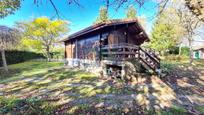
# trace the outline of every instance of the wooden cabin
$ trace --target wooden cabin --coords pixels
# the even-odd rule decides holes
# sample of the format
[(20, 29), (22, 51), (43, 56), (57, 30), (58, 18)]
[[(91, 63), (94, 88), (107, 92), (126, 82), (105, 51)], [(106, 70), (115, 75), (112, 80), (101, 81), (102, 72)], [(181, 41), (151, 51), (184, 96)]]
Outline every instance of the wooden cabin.
[(149, 39), (146, 33), (142, 27), (136, 19), (132, 20), (111, 20), (105, 23), (101, 23), (93, 25), (75, 33), (71, 35), (67, 38), (62, 41), (65, 43), (65, 57), (69, 66), (78, 66), (87, 70), (94, 71), (94, 72), (101, 71), (105, 74), (113, 74), (113, 71), (117, 71), (117, 74), (125, 75), (126, 71), (125, 67), (127, 60), (136, 60), (144, 66), (142, 67), (156, 71), (159, 67), (159, 59), (154, 52), (151, 52), (144, 50), (140, 47), (144, 42), (148, 42)]

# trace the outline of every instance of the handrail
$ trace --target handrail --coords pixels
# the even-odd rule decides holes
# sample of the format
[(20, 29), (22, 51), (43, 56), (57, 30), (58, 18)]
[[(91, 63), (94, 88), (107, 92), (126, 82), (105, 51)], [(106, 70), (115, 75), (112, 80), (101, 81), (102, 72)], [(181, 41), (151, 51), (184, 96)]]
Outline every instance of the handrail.
[[(156, 69), (160, 67), (160, 60), (156, 60), (154, 57), (155, 57), (146, 52), (145, 50), (142, 49), (142, 48), (140, 48), (140, 51), (142, 51), (144, 53), (144, 55), (148, 56), (149, 59), (151, 60), (151, 62), (153, 62), (153, 65), (151, 65), (151, 63), (146, 62), (147, 60), (142, 58), (142, 57), (139, 58), (144, 62), (145, 62), (145, 64), (150, 67), (154, 71), (156, 72)], [(146, 60), (146, 61), (145, 60)]]
[(155, 69), (149, 65), (144, 59), (140, 57), (139, 59), (143, 62), (149, 67), (153, 70)]
[(107, 49), (112, 48), (110, 49), (117, 48), (131, 48), (129, 47), (134, 48), (139, 48), (139, 46), (131, 44), (125, 43), (120, 43), (118, 44), (112, 44), (106, 45), (102, 45), (102, 48), (100, 49)]
[[(121, 58), (123, 60), (128, 58), (128, 59), (132, 57), (133, 58), (137, 58), (143, 62), (143, 64), (144, 64), (154, 71), (156, 72), (156, 69), (160, 67), (160, 61), (159, 57), (152, 52), (151, 56), (147, 51), (146, 51), (140, 47), (136, 45), (126, 43), (122, 43), (120, 44), (115, 44), (105, 45), (100, 49), (105, 51), (101, 52), (101, 54), (105, 56), (109, 56), (107, 57), (108, 59), (112, 56), (109, 55), (113, 55), (115, 60), (116, 59), (119, 60)], [(119, 59), (116, 58), (120, 57)], [(116, 50), (119, 49), (121, 50)]]
[(139, 49), (143, 52), (150, 58), (154, 61), (158, 63), (160, 63), (158, 61), (145, 51), (141, 48)]
[[(154, 49), (153, 52), (151, 48), (150, 51), (148, 48), (147, 52), (145, 48), (145, 50), (146, 52), (151, 53), (152, 53), (153, 57), (156, 58), (160, 63), (160, 58), (156, 55)], [(144, 50), (144, 49), (143, 48), (143, 50)]]

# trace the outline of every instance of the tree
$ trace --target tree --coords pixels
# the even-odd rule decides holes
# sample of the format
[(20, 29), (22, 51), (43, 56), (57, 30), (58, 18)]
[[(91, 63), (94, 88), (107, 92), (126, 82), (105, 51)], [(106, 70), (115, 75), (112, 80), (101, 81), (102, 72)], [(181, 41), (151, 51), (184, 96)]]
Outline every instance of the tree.
[(127, 10), (126, 14), (126, 18), (131, 19), (137, 18), (137, 12), (133, 5), (130, 5)]
[(179, 44), (179, 55), (181, 54), (182, 40), (184, 38), (185, 34), (185, 29), (180, 23), (180, 18), (177, 14), (177, 10), (173, 7), (171, 7), (176, 5), (174, 4), (175, 5), (170, 6), (172, 5), (168, 5), (168, 8), (167, 8), (163, 11), (161, 15), (162, 15), (162, 19), (160, 19), (160, 22), (163, 23), (167, 23), (172, 25), (175, 31), (176, 41), (176, 45), (178, 46)]
[[(192, 13), (186, 5), (185, 0), (174, 0), (174, 2), (170, 3), (168, 7), (170, 7), (174, 9), (175, 11), (175, 13), (174, 13), (178, 18), (179, 19), (178, 26), (182, 27), (183, 31), (183, 38), (187, 40), (188, 42), (188, 46), (190, 50), (190, 52), (189, 59), (190, 57), (189, 63), (192, 64), (193, 60), (193, 52), (192, 43), (194, 39), (194, 36), (199, 33), (196, 32), (196, 31), (202, 24), (202, 22), (197, 17), (197, 16)], [(174, 20), (174, 18), (171, 19)]]
[(0, 18), (3, 18), (11, 14), (15, 14), (13, 13), (20, 8), (20, 6), (21, 0), (0, 0)]
[(106, 7), (101, 7), (99, 11), (99, 15), (96, 20), (95, 23), (100, 23), (105, 22), (109, 20), (108, 12)]
[(3, 66), (5, 71), (8, 72), (8, 70), (5, 54), (5, 50), (6, 50), (10, 49), (16, 45), (19, 40), (20, 37), (18, 36), (18, 32), (14, 29), (9, 28), (5, 26), (0, 26), (0, 50), (2, 57)]
[[(10, 14), (13, 14), (19, 7), (20, 9), (21, 0), (1, 0), (0, 3), (0, 16), (1, 18), (5, 17)], [(186, 2), (185, 4), (193, 14), (200, 18), (200, 20), (204, 22), (204, 11), (203, 13), (204, 5), (204, 1), (202, 0), (185, 0)], [(122, 6), (126, 4), (130, 5), (129, 4), (129, 3), (134, 4), (136, 4), (140, 6), (140, 7), (144, 5), (144, 3), (145, 3), (151, 0), (133, 0), (135, 1), (129, 0), (112, 0), (114, 1), (107, 0), (103, 1), (108, 9), (112, 4), (113, 7), (114, 5), (116, 9), (118, 9)], [(168, 2), (172, 0), (161, 0), (156, 2), (162, 7), (162, 9), (159, 13), (162, 13), (163, 9), (166, 7)], [(49, 2), (52, 6), (53, 7), (56, 14), (58, 18), (60, 18), (59, 11), (56, 5), (53, 1), (54, 0), (48, 0)], [(80, 1), (78, 0), (67, 0), (68, 4), (75, 4), (79, 6), (81, 6)], [(36, 5), (38, 6), (43, 0), (33, 0)]]
[(146, 22), (145, 17), (137, 16), (137, 11), (133, 5), (130, 5), (127, 10), (126, 13), (126, 18), (129, 19), (138, 19), (139, 22), (142, 26), (144, 29), (146, 26)]
[(204, 22), (204, 1), (202, 0), (184, 0), (186, 1), (186, 5), (193, 14), (197, 16), (200, 20)]
[(153, 27), (152, 36), (149, 46), (154, 49), (160, 52), (160, 53), (163, 52), (163, 53), (173, 47), (179, 44), (181, 40), (181, 39), (184, 35), (183, 34), (183, 27), (182, 27), (178, 24), (180, 23), (180, 19), (176, 14), (175, 9), (169, 8), (167, 9), (165, 9), (157, 18), (155, 23)]
[(149, 46), (157, 51), (162, 55), (168, 50), (172, 47), (175, 46), (176, 42), (175, 33), (176, 33), (173, 26), (171, 24), (165, 23), (160, 23), (158, 19), (157, 21), (154, 25), (153, 32), (152, 31), (152, 36)]
[(43, 50), (42, 43), (40, 40), (31, 39), (27, 38), (22, 38), (21, 40), (21, 44), (19, 44), (17, 48), (20, 50), (30, 51), (35, 52), (43, 53), (42, 50)]
[(30, 39), (31, 40), (35, 40), (35, 42), (39, 42), (36, 44), (40, 45), (38, 44), (42, 45), (42, 49), (44, 53), (45, 51), (45, 56), (46, 56), (48, 61), (50, 61), (50, 51), (52, 47), (54, 42), (63, 34), (64, 34), (68, 31), (67, 24), (69, 24), (65, 21), (61, 20), (54, 20), (52, 21), (50, 20), (46, 17), (41, 17), (25, 23), (18, 23), (18, 26), (23, 33), (24, 38)]
[[(187, 39), (190, 50), (190, 52), (189, 59), (190, 57), (189, 63), (191, 64), (193, 61), (193, 52), (192, 43), (194, 39), (193, 35), (194, 36), (197, 34), (196, 31), (201, 25), (201, 21), (196, 17), (198, 16), (193, 15), (191, 11), (186, 7), (185, 2), (184, 0), (183, 1), (179, 0), (175, 0), (171, 2), (167, 5), (168, 7), (161, 13), (158, 18), (160, 18), (159, 20), (160, 24), (169, 24), (174, 27), (175, 32), (174, 30), (175, 37), (173, 38), (177, 38), (177, 45), (182, 43), (179, 42), (183, 41), (180, 39)], [(180, 55), (181, 50), (181, 46), (180, 44), (179, 53)], [(169, 42), (171, 42), (170, 40)]]
[(201, 24), (197, 17), (195, 15), (191, 15), (193, 14), (187, 10), (189, 9), (181, 8), (183, 9), (178, 9), (178, 14), (180, 18), (180, 22), (181, 26), (185, 29), (185, 37), (188, 41), (189, 45), (188, 43), (190, 49), (190, 53), (189, 58), (190, 58), (189, 63), (192, 64), (193, 60), (193, 52), (192, 43), (194, 38), (193, 37), (195, 34), (196, 36), (196, 30)]

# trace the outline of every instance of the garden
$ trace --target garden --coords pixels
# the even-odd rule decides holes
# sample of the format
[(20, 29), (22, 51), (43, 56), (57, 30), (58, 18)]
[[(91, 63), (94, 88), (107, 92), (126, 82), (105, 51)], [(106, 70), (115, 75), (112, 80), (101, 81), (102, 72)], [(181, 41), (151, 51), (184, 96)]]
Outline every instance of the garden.
[(172, 63), (164, 64), (167, 68), (177, 73), (173, 73), (180, 76), (176, 77), (167, 75), (161, 79), (156, 76), (147, 76), (147, 75), (139, 77), (135, 84), (124, 83), (124, 82), (118, 79), (103, 79), (92, 73), (89, 73), (76, 68), (71, 68), (63, 66), (63, 63), (57, 62), (27, 62), (22, 62), (24, 63), (14, 64), (9, 66), (10, 73), (6, 74), (1, 70), (0, 92), (1, 100), (0, 107), (1, 105), (0, 113), (3, 114), (51, 114), (79, 114), (77, 113), (85, 114), (89, 113), (90, 114), (121, 114), (119, 113), (132, 114), (134, 113), (141, 114), (203, 114), (204, 111), (203, 106), (203, 77), (204, 67), (202, 61), (195, 61), (195, 63), (200, 66), (195, 75), (189, 75), (185, 71), (185, 63), (179, 72), (174, 71), (172, 67)]
[[(96, 1), (90, 0), (63, 0), (59, 1), (53, 0), (0, 0), (0, 115), (61, 115), (72, 114), (77, 115), (81, 114), (94, 115), (98, 114), (100, 115), (109, 114), (118, 115), (122, 114), (155, 115), (204, 115), (204, 11), (204, 2), (201, 0), (100, 0)], [(118, 73), (111, 76), (104, 76), (102, 70), (98, 74), (96, 69), (92, 69), (91, 72), (84, 66), (87, 70), (80, 68), (78, 63), (74, 64), (75, 60), (81, 59), (85, 62), (91, 62), (96, 61), (101, 62), (104, 55), (104, 60), (109, 57), (102, 50), (102, 46), (109, 45), (107, 51), (111, 56), (117, 54), (112, 60), (118, 61), (115, 57), (120, 57), (120, 53), (126, 54), (124, 58), (130, 58), (139, 63), (141, 68), (146, 69), (141, 73), (137, 71), (129, 71), (130, 79), (122, 79), (122, 75), (124, 68), (121, 66), (110, 65), (110, 71), (113, 66)], [(124, 48), (119, 46), (120, 42), (124, 42)], [(118, 49), (114, 49), (114, 46), (118, 46)], [(78, 66), (70, 66), (71, 63)], [(84, 53), (84, 49), (89, 51)], [(149, 67), (152, 71), (147, 71)], [(145, 61), (148, 62), (144, 67)], [(131, 70), (134, 65), (129, 67)], [(118, 44), (110, 44), (113, 42)], [(114, 50), (109, 50), (113, 47)]]

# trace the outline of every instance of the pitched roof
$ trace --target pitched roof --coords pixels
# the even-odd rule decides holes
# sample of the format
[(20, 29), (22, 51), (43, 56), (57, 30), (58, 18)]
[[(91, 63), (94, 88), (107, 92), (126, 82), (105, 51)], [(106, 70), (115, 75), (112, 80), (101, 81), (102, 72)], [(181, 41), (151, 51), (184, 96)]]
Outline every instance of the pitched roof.
[[(61, 41), (65, 41), (81, 36), (97, 30), (103, 29), (103, 28), (112, 26), (125, 24), (129, 24), (133, 23), (132, 24), (136, 23), (141, 27), (139, 24), (137, 19), (122, 19), (124, 20), (118, 19), (114, 19), (116, 20), (110, 20), (106, 22), (95, 24), (79, 31), (75, 33), (70, 35), (66, 38)], [(143, 29), (144, 34), (147, 36), (147, 35)]]
[(204, 49), (204, 46), (197, 46), (192, 49), (194, 50), (200, 50)]

